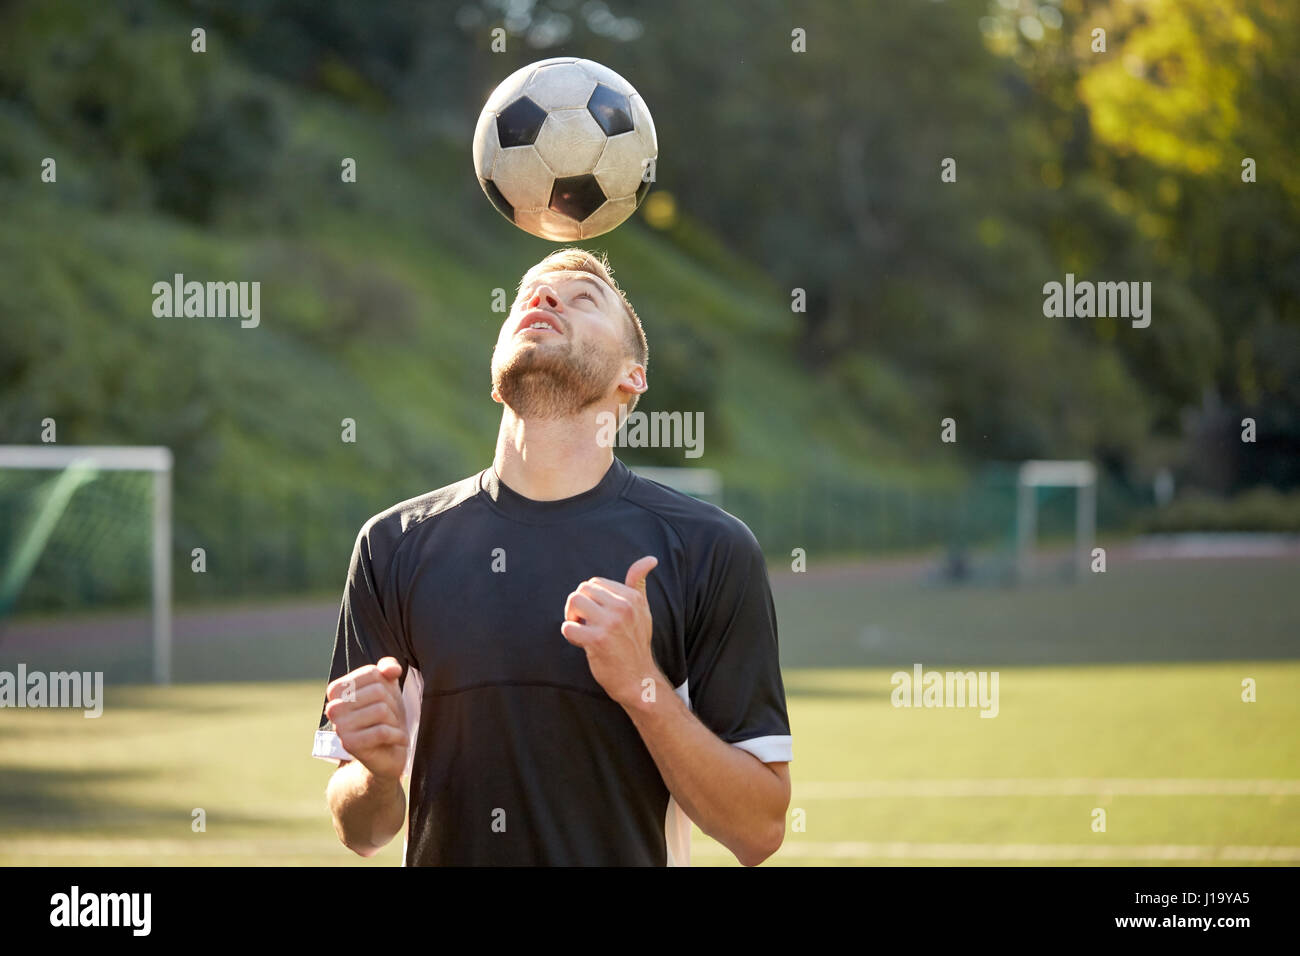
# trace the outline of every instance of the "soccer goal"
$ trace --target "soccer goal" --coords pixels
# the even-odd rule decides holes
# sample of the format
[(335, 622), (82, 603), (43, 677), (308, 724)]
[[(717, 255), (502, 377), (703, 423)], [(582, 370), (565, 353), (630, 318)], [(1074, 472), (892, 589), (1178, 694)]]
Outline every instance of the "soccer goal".
[[(62, 446), (51, 444), (30, 446), (0, 446), (0, 618), (13, 611), (25, 590), (33, 590), (32, 574), (43, 561), (56, 571), (57, 582), (43, 584), (47, 588), (83, 589), (92, 595), (125, 579), (142, 588), (136, 564), (125, 553), (147, 537), (151, 568), (149, 587), (152, 623), (152, 672), (157, 684), (171, 682), (171, 621), (172, 453), (165, 447)], [(115, 477), (135, 472), (145, 481), (114, 481)], [(146, 536), (144, 514), (148, 515)]]
[(1016, 575), (1018, 580), (1028, 580), (1034, 568), (1038, 518), (1038, 492), (1040, 488), (1073, 488), (1075, 492), (1075, 521), (1073, 559), (1072, 565), (1075, 575), (1080, 576), (1088, 571), (1096, 532), (1096, 469), (1092, 463), (1085, 461), (1024, 461), (1018, 469), (1016, 487)]

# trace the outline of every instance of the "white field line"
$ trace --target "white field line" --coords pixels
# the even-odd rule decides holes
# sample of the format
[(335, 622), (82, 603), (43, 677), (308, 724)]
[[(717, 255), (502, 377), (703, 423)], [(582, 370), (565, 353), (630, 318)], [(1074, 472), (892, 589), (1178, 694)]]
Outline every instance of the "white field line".
[[(978, 844), (911, 842), (802, 842), (789, 835), (775, 857), (857, 860), (995, 861), (1029, 862), (1104, 861), (1259, 863), (1300, 863), (1300, 847), (1284, 846), (1108, 845), (1068, 844)], [(692, 857), (729, 857), (731, 852), (711, 841), (693, 846)]]
[(1039, 797), (1108, 795), (1129, 796), (1300, 796), (1300, 780), (1287, 779), (1101, 778), (969, 778), (965, 779), (916, 779), (793, 783), (794, 799), (860, 799), (906, 797)]

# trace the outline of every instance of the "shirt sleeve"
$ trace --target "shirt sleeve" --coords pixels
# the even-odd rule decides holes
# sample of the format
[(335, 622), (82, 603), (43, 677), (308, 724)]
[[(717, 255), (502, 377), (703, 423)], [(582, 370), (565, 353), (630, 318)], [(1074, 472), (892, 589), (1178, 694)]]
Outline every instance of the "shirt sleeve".
[(765, 763), (791, 761), (792, 741), (779, 662), (776, 615), (765, 560), (757, 540), (743, 522), (727, 514), (723, 533), (713, 537), (694, 576), (700, 585), (692, 601), (687, 643), (687, 700), (700, 721), (723, 740), (749, 752)]
[[(328, 683), (364, 665), (377, 663), (382, 657), (391, 656), (401, 663), (403, 670), (400, 680), (408, 719), (418, 714), (418, 698), (412, 700), (413, 692), (418, 692), (419, 682), (407, 680), (415, 664), (397, 615), (386, 612), (386, 606), (396, 608), (396, 595), (391, 583), (381, 580), (380, 572), (387, 574), (387, 558), (396, 542), (390, 542), (383, 526), (373, 519), (362, 528), (354, 546), (340, 610)], [(323, 709), (327, 699), (323, 701), (311, 755), (324, 759), (351, 760)]]

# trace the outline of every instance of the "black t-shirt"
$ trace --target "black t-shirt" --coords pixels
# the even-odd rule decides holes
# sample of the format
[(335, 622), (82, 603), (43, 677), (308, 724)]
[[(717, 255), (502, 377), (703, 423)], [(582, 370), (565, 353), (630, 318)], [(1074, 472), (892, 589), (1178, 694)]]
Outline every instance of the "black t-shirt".
[[(534, 501), (507, 488), (492, 469), (393, 507), (367, 521), (357, 538), (341, 608), (330, 679), (390, 655), (403, 665), (402, 688), (412, 732), (406, 865), (682, 865), (689, 862), (689, 821), (677, 806), (631, 719), (592, 677), (583, 649), (569, 644), (560, 631), (567, 596), (583, 581), (598, 575), (622, 582), (630, 565), (647, 554), (660, 558), (647, 580), (655, 661), (701, 722), (715, 734), (767, 763), (791, 760), (791, 740), (778, 655), (776, 619), (766, 568), (758, 543), (743, 522), (719, 508), (641, 477), (616, 459), (599, 484), (583, 494), (557, 501)], [(348, 758), (322, 712), (313, 755)]]

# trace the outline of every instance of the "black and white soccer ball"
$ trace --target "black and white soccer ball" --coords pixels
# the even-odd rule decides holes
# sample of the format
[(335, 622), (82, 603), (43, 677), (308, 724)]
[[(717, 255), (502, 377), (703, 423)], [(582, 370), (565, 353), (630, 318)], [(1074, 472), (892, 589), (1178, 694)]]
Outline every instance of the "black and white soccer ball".
[(473, 153), (478, 181), (497, 210), (521, 229), (545, 239), (563, 242), (590, 238), (614, 229), (634, 212), (650, 188), (657, 158), (657, 139), (650, 111), (633, 86), (612, 70), (590, 60), (566, 57), (538, 61), (511, 74), (490, 96), (476, 126)]

